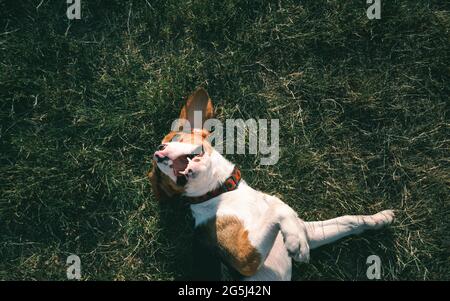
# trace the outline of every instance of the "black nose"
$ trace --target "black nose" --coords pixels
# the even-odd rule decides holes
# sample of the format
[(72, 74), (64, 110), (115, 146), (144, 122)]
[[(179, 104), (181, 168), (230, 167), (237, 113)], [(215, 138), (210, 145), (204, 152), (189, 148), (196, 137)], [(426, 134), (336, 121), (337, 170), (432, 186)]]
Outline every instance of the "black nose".
[(167, 144), (162, 144), (160, 145), (159, 145), (157, 149), (160, 151), (164, 150), (166, 148)]

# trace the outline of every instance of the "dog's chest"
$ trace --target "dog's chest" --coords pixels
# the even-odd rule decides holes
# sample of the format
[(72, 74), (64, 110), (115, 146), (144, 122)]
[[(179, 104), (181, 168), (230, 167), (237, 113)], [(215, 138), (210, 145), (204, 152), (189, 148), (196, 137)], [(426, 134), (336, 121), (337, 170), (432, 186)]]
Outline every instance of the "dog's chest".
[(251, 188), (243, 181), (236, 190), (222, 194), (206, 202), (198, 204), (191, 205), (191, 211), (195, 221), (195, 226), (197, 227), (204, 224), (210, 220), (228, 216), (233, 216), (239, 219), (243, 225), (247, 229), (253, 225), (255, 220), (258, 220), (263, 212), (268, 208), (264, 194)]
[(243, 275), (250, 274), (259, 264), (261, 259), (259, 253), (252, 244), (249, 235), (249, 231), (255, 231), (251, 226), (257, 224), (254, 222), (260, 218), (260, 213), (264, 210), (263, 206), (258, 206), (257, 202), (264, 202), (260, 197), (260, 193), (242, 186), (241, 191), (236, 190), (222, 195), (216, 198), (204, 203), (191, 206), (196, 225), (196, 230), (202, 238), (204, 244), (220, 253), (221, 257), (233, 267), (239, 270)]

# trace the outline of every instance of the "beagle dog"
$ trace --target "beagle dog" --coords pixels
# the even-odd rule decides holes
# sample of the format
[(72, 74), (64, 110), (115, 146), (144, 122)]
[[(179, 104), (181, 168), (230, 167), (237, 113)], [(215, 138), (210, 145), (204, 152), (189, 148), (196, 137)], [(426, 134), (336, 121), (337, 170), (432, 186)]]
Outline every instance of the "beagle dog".
[[(207, 92), (200, 87), (188, 99), (181, 111), (179, 120), (183, 121), (177, 131), (172, 131), (163, 138), (161, 144), (153, 155), (153, 168), (149, 174), (154, 194), (158, 199), (171, 198), (184, 198), (188, 203), (195, 221), (195, 230), (198, 235), (200, 243), (209, 251), (202, 253), (215, 256), (241, 280), (291, 280), (292, 260), (308, 263), (310, 250), (353, 234), (357, 234), (369, 229), (378, 229), (392, 223), (395, 213), (391, 210), (382, 211), (373, 215), (343, 216), (323, 221), (303, 221), (294, 210), (278, 198), (253, 189), (243, 180), (239, 169), (214, 149), (208, 141), (209, 132), (202, 128), (185, 129), (188, 121), (190, 125), (194, 125), (194, 112), (201, 112), (202, 122), (213, 117), (213, 106)], [(200, 261), (208, 262), (205, 256)]]

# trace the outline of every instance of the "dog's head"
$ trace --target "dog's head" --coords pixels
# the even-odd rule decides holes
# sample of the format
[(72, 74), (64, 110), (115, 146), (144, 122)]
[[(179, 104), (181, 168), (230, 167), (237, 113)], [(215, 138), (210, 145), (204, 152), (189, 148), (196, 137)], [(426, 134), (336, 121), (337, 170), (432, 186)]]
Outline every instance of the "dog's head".
[[(207, 93), (204, 89), (199, 88), (190, 96), (181, 111), (175, 131), (173, 130), (163, 138), (161, 143), (157, 148), (153, 156), (153, 167), (149, 175), (150, 180), (152, 184), (153, 191), (157, 199), (161, 199), (172, 198), (181, 195), (189, 190), (194, 190), (201, 191), (200, 187), (204, 186), (205, 182), (208, 178), (212, 163), (211, 156), (215, 150), (206, 139), (210, 133), (203, 128), (204, 121), (213, 117), (213, 107), (212, 102)], [(201, 119), (199, 114), (201, 111)]]

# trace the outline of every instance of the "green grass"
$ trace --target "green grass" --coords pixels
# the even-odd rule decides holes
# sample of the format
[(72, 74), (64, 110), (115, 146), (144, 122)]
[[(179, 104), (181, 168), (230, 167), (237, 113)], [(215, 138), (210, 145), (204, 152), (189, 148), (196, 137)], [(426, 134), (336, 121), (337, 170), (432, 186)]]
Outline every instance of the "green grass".
[(218, 118), (280, 118), (281, 158), (275, 166), (260, 166), (257, 155), (226, 156), (240, 165), (245, 179), (255, 188), (280, 196), (306, 220), (319, 220), (347, 214), (366, 214), (389, 208), (398, 209), (396, 223), (389, 229), (364, 234), (312, 251), (310, 264), (296, 264), (293, 276), (295, 280), (366, 279), (366, 258), (374, 253), (382, 259), (382, 280), (450, 279), (450, 172), (449, 155), (450, 29), (449, 6), (439, 1), (382, 1), (382, 20), (367, 20), (365, 1), (152, 1), (82, 1), (82, 20), (68, 21), (65, 15), (66, 1), (0, 1), (0, 279), (66, 279), (65, 257), (74, 252), (82, 259), (82, 275), (85, 280), (155, 280), (186, 279), (191, 273), (191, 219), (183, 206), (165, 206), (155, 201), (146, 174), (150, 167), (151, 154), (176, 117), (185, 98), (199, 85), (207, 88), (215, 104)]

